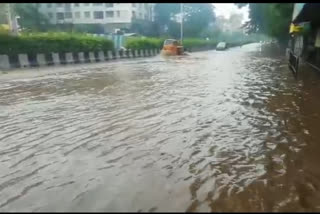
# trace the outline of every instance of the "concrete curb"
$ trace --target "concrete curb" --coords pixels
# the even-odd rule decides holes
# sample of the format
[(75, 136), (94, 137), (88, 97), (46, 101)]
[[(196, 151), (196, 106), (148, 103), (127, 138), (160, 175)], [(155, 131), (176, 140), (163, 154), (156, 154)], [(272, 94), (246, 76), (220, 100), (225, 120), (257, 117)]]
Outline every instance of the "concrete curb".
[(62, 65), (73, 64), (102, 62), (120, 59), (127, 59), (143, 57), (150, 57), (158, 55), (161, 51), (158, 49), (147, 50), (142, 50), (113, 51), (83, 52), (79, 52), (75, 53), (71, 52), (63, 53), (54, 53), (46, 54), (40, 53), (32, 55), (33, 54), (20, 54), (11, 56), (7, 55), (0, 55), (0, 71), (10, 70), (19, 68), (42, 67)]

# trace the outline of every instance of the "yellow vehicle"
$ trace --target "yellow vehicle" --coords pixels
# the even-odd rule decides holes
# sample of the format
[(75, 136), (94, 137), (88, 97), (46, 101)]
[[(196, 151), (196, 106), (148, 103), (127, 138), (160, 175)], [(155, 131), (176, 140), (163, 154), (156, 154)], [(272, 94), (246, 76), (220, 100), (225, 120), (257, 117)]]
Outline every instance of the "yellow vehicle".
[(163, 55), (182, 55), (184, 54), (184, 50), (182, 45), (176, 40), (172, 39), (168, 39), (166, 40), (165, 40), (162, 51), (161, 51)]

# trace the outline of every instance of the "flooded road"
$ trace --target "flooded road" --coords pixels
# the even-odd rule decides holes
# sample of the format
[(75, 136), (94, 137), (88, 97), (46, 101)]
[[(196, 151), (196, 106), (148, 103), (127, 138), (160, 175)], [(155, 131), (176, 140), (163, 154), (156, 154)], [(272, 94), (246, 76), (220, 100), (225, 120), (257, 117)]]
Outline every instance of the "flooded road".
[(320, 211), (320, 125), (320, 76), (313, 72), (306, 72), (296, 81), (288, 69), (283, 56), (265, 54), (257, 43), (220, 52), (213, 51), (192, 53), (191, 56), (166, 59), (159, 56), (146, 59), (138, 59), (100, 64), (94, 68), (81, 66), (71, 69), (38, 73), (33, 71), (0, 75), (0, 211), (204, 211)]

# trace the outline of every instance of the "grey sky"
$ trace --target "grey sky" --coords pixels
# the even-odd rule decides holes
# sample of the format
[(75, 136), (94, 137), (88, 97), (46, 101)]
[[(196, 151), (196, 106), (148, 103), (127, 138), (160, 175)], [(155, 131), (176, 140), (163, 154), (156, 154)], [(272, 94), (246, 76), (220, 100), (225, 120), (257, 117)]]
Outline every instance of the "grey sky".
[(240, 10), (234, 3), (213, 3), (216, 9), (215, 10), (216, 15), (219, 16), (223, 16), (227, 18), (229, 18), (231, 13), (233, 12), (236, 13), (242, 13), (244, 18), (242, 21), (243, 23), (248, 20), (249, 11), (248, 6), (244, 7), (243, 6)]

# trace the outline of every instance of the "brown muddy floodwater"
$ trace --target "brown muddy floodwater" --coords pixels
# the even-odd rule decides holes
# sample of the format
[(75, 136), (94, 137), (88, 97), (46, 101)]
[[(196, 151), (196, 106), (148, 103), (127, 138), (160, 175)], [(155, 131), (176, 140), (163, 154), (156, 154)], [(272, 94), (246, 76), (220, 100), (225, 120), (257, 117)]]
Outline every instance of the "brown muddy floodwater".
[(87, 65), (55, 69), (51, 68), (44, 72), (32, 71), (15, 72), (0, 75), (0, 211), (240, 211), (320, 211), (320, 77), (314, 72), (304, 71), (296, 81), (288, 69), (284, 57), (279, 55), (266, 55), (257, 43), (220, 52), (214, 51), (192, 53), (191, 56), (166, 59), (158, 57), (106, 63), (91, 67)]

